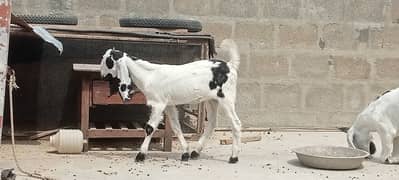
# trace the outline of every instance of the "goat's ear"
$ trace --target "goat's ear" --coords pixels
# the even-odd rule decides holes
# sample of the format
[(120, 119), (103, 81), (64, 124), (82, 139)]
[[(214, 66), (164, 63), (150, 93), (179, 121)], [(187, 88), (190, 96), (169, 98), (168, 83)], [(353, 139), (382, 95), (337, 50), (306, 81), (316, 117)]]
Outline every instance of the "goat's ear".
[(109, 96), (111, 96), (117, 93), (118, 93), (119, 89), (119, 85), (120, 81), (118, 78), (114, 78), (110, 80), (109, 81), (109, 85), (110, 91), (108, 92), (110, 92)]
[(112, 50), (110, 54), (113, 60), (117, 61), (121, 58), (123, 57), (123, 52), (118, 50)]
[(371, 155), (375, 153), (376, 151), (376, 147), (374, 143), (375, 142), (370, 141), (370, 143), (369, 147), (370, 153)]
[(343, 132), (347, 133), (349, 129), (349, 127), (338, 127), (339, 130)]

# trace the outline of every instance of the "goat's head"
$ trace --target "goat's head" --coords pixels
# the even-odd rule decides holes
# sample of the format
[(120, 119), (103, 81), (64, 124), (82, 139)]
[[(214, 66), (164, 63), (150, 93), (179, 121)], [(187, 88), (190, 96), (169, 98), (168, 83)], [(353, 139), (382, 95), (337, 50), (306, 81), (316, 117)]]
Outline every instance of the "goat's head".
[(360, 149), (366, 151), (370, 153), (370, 156), (374, 154), (376, 151), (376, 147), (374, 143), (373, 137), (370, 133), (363, 130), (359, 130), (352, 128), (350, 128), (347, 133), (347, 137), (348, 143), (350, 147)]
[(132, 94), (134, 93), (133, 86), (133, 82), (130, 77), (128, 68), (126, 64), (126, 58), (122, 58), (117, 61), (117, 76), (120, 80), (119, 86), (118, 87), (119, 93), (123, 101), (127, 101), (131, 99)]
[(125, 62), (127, 60), (123, 57), (127, 57), (126, 54), (121, 51), (113, 49), (108, 49), (103, 56), (101, 63), (100, 69), (101, 75), (103, 79), (109, 81), (110, 92), (110, 96), (118, 92), (124, 102), (130, 100), (131, 96), (134, 92), (133, 87), (133, 82), (130, 77), (128, 69)]
[(113, 49), (108, 49), (103, 56), (101, 63), (100, 72), (101, 72), (101, 76), (106, 79), (116, 78), (117, 76), (117, 61), (119, 61), (123, 56), (123, 52)]

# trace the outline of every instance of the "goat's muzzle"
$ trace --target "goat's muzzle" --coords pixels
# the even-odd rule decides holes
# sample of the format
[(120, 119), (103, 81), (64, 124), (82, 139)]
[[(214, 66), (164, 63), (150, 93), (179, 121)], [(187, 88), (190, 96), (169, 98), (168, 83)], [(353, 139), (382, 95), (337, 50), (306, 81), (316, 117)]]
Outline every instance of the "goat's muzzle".
[(122, 100), (124, 104), (126, 104), (132, 99), (130, 98), (123, 98)]

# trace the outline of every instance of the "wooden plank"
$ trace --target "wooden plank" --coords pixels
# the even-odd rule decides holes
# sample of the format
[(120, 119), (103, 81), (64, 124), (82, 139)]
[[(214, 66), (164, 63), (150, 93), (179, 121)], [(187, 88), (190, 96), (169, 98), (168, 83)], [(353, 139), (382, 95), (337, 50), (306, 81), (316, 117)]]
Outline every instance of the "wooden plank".
[(206, 111), (205, 104), (202, 102), (201, 102), (198, 107), (198, 113), (197, 128), (197, 132), (198, 134), (202, 134), (204, 130), (204, 126), (205, 122), (204, 124), (207, 114), (206, 116)]
[[(59, 38), (70, 38), (79, 39), (102, 40), (125, 41), (145, 42), (148, 43), (148, 42), (159, 43), (166, 43), (170, 44), (172, 43), (176, 44), (195, 45), (201, 45), (208, 42), (211, 36), (207, 34), (191, 34), (175, 33), (171, 36), (153, 33), (156, 35), (152, 36), (142, 37), (130, 32), (100, 32), (102, 31), (94, 32), (87, 32), (71, 31), (51, 30), (47, 29), (54, 37)], [(13, 27), (11, 33), (12, 35), (21, 36), (36, 37), (35, 33), (25, 31), (18, 27)], [(147, 32), (140, 32), (143, 33), (149, 33)]]
[[(88, 132), (88, 138), (144, 138), (146, 135), (144, 130), (128, 129), (129, 130), (113, 129), (90, 129)], [(153, 137), (156, 138), (163, 138), (165, 134), (165, 131), (163, 130), (156, 130), (154, 133)]]
[(118, 123), (120, 128), (123, 130), (127, 130), (128, 128), (126, 124), (127, 123), (121, 122), (119, 123)]
[(84, 77), (82, 77), (81, 86), (81, 130), (83, 134), (84, 139), (87, 139), (87, 135), (89, 126), (89, 118), (90, 100), (90, 85), (91, 81), (88, 79)]
[(171, 152), (172, 150), (172, 143), (173, 139), (172, 138), (173, 134), (170, 123), (169, 117), (166, 115), (164, 115), (165, 122), (165, 126), (164, 141), (164, 151), (166, 151)]
[(111, 125), (112, 124), (106, 123), (105, 125), (105, 129), (108, 130), (113, 129)]
[(91, 34), (91, 35), (80, 34), (60, 33), (54, 32), (56, 33), (52, 33), (53, 36), (59, 38), (74, 38), (81, 39), (100, 40), (104, 40), (125, 41), (147, 42), (160, 43), (166, 43), (192, 45), (200, 45), (198, 44), (190, 43), (190, 41), (188, 40), (174, 39), (167, 39), (163, 38), (163, 39), (156, 37), (147, 38), (135, 37), (119, 36), (114, 34), (110, 34), (108, 35), (104, 33), (97, 34), (95, 35)]
[(100, 72), (100, 64), (73, 64), (73, 71), (82, 72)]
[(186, 121), (188, 120), (184, 119), (184, 120), (180, 122), (185, 126), (196, 132), (198, 131), (198, 123), (196, 126), (190, 122), (193, 120), (193, 119), (198, 121), (199, 117), (198, 119), (198, 115), (197, 117), (192, 115), (193, 114), (189, 114), (185, 116), (187, 117), (191, 120)]
[[(263, 138), (260, 136), (249, 136), (245, 137), (241, 137), (241, 142), (244, 143), (258, 141), (259, 141)], [(224, 139), (220, 139), (220, 143), (221, 145), (225, 145), (232, 144), (233, 141), (232, 138), (228, 138)]]
[(150, 28), (130, 27), (100, 27), (102, 26), (94, 27), (75, 26), (65, 25), (50, 25), (40, 24), (40, 25), (48, 30), (59, 31), (63, 32), (64, 31), (88, 32), (98, 31), (105, 32), (109, 32), (116, 33), (121, 32), (119, 33), (139, 32), (160, 32), (158, 31), (177, 33), (182, 33), (189, 34), (187, 29), (172, 29), (154, 28)]
[(135, 129), (137, 129), (142, 130), (143, 128), (138, 122), (134, 121), (133, 120), (132, 124)]
[[(252, 128), (242, 128), (241, 131), (244, 132), (268, 132), (272, 131), (279, 132), (277, 131), (292, 132), (340, 132), (342, 128), (343, 127), (339, 127), (340, 129), (339, 129), (336, 127), (285, 127), (261, 128), (256, 128), (250, 127)], [(229, 128), (215, 128), (215, 131), (230, 131), (233, 129)]]
[(181, 109), (186, 113), (196, 117), (200, 116), (199, 115), (199, 113), (197, 112), (194, 111), (196, 110), (191, 111), (187, 109), (183, 108)]
[(96, 129), (95, 123), (91, 122), (89, 124), (89, 129)]
[(92, 98), (93, 100), (93, 104), (101, 105), (116, 104), (146, 104), (146, 99), (143, 93), (139, 92), (135, 93), (131, 98), (132, 99), (126, 102), (123, 102), (119, 94), (117, 93), (111, 96), (109, 96), (110, 94), (109, 83), (105, 81), (95, 80), (97, 81), (93, 81), (93, 94)]
[(57, 133), (59, 129), (52, 129), (54, 130), (49, 130), (41, 132), (37, 134), (33, 135), (29, 137), (31, 140), (34, 140), (44, 137)]

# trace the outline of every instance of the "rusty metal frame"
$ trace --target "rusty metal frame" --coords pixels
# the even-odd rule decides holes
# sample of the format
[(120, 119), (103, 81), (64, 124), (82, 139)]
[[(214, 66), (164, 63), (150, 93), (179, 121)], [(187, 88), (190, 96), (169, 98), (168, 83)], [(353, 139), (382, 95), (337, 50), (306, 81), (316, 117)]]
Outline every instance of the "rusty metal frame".
[(0, 145), (1, 143), (1, 138), (3, 125), (4, 107), (5, 101), (6, 79), (7, 72), (8, 66), (8, 56), (9, 40), (10, 32), (11, 10), (11, 0), (0, 0)]

